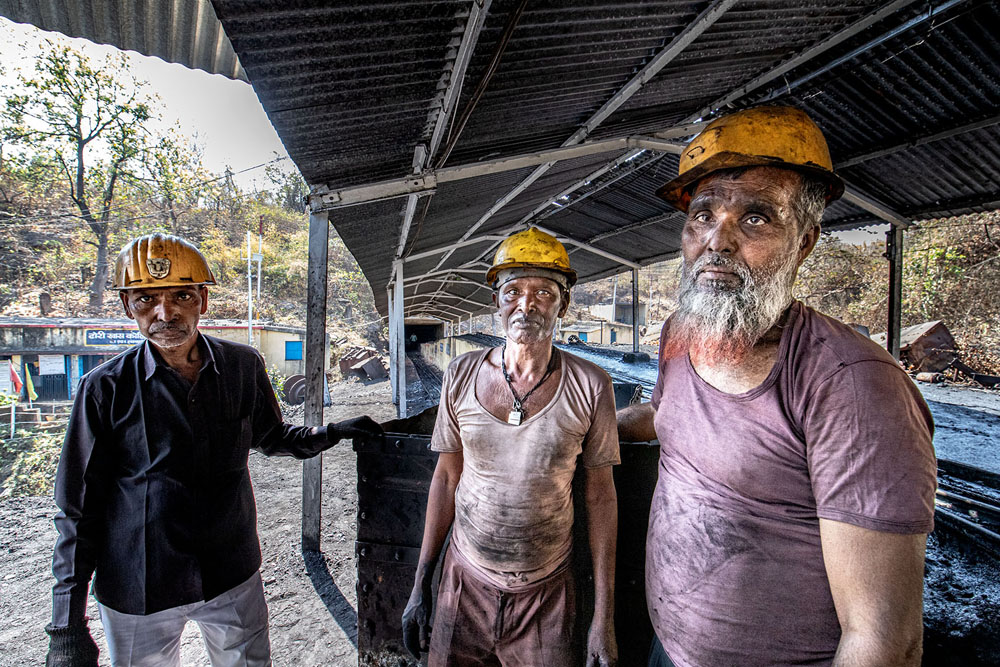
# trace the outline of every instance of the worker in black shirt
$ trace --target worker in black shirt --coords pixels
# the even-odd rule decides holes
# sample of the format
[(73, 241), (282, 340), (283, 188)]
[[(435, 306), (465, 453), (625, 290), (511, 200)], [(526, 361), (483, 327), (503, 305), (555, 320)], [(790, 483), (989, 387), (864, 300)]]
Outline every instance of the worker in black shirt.
[(208, 286), (216, 283), (204, 257), (193, 245), (177, 237), (154, 233), (134, 240), (123, 248), (115, 264), (113, 280), (125, 310), (147, 340), (92, 371), (81, 380), (57, 472), (55, 497), (60, 510), (54, 521), (59, 533), (54, 553), (53, 613), (47, 666), (97, 666), (98, 650), (87, 628), (86, 605), (91, 575), (113, 665), (179, 665), (180, 635), (187, 620), (198, 622), (213, 665), (271, 665), (267, 613), (260, 573), (261, 555), (256, 529), (256, 510), (247, 463), (251, 447), (267, 454), (310, 458), (345, 438), (382, 433), (380, 427), (367, 416), (315, 428), (285, 425), (260, 354), (251, 347), (199, 334), (197, 326), (208, 305)]

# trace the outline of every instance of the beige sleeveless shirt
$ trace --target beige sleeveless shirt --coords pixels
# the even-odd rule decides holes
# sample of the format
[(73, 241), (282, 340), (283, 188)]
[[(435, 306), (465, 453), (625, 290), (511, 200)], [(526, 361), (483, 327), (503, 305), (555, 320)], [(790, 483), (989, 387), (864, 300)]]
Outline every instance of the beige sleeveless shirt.
[(620, 463), (613, 389), (610, 377), (599, 366), (561, 351), (562, 371), (555, 396), (543, 409), (516, 427), (495, 417), (481, 405), (475, 393), (476, 377), (490, 349), (463, 354), (449, 365), (442, 384), (441, 400), (430, 448), (438, 452), (463, 452), (463, 471), (456, 492), (452, 545), (480, 575), (501, 588), (518, 589), (548, 576), (566, 565), (571, 551), (573, 518), (572, 485), (578, 457), (585, 468), (596, 468)]

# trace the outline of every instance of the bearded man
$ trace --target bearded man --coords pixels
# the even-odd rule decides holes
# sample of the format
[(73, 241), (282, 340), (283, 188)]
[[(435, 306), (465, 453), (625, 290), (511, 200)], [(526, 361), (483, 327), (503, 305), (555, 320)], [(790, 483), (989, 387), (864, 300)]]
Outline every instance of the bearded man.
[(734, 113), (712, 123), (682, 152), (679, 176), (657, 192), (687, 215), (682, 237), (683, 268), (678, 310), (664, 324), (660, 344), (659, 375), (651, 402), (619, 411), (619, 437), (633, 441), (660, 440), (659, 480), (652, 500), (647, 541), (646, 588), (650, 617), (665, 654), (651, 656), (651, 664), (702, 667), (769, 665), (919, 666), (922, 646), (922, 580), (926, 534), (932, 530), (936, 464), (932, 448), (932, 418), (917, 389), (889, 354), (851, 328), (796, 301), (791, 294), (797, 270), (817, 242), (824, 206), (843, 192), (843, 184), (833, 172), (824, 136), (805, 114), (792, 108), (764, 107)]
[[(618, 660), (613, 621), (617, 502), (611, 466), (620, 462), (611, 378), (597, 366), (553, 347), (552, 338), (556, 320), (566, 312), (576, 275), (559, 240), (534, 228), (505, 239), (487, 276), (507, 337), (502, 347), (467, 353), (453, 360), (445, 374), (430, 448), (440, 453), (429, 491), (424, 535), (413, 590), (403, 616), (404, 645), (416, 656), (429, 647), (429, 666), (573, 667), (580, 664), (574, 654), (575, 583), (570, 567), (573, 517), (572, 486), (578, 459), (584, 469), (584, 490), (594, 574), (595, 611), (589, 628), (586, 663), (590, 667), (611, 667)], [(443, 564), (431, 634), (431, 580), (444, 540), (453, 523), (451, 542)]]

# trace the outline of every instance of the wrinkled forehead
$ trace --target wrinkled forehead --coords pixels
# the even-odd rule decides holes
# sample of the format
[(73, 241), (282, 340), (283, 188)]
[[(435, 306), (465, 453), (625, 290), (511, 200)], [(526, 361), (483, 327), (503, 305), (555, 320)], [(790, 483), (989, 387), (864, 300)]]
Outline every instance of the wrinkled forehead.
[(721, 205), (732, 203), (752, 201), (767, 202), (778, 207), (789, 204), (802, 185), (802, 176), (793, 170), (771, 167), (752, 167), (740, 169), (724, 170), (712, 174), (700, 180), (694, 189), (691, 204), (712, 202)]

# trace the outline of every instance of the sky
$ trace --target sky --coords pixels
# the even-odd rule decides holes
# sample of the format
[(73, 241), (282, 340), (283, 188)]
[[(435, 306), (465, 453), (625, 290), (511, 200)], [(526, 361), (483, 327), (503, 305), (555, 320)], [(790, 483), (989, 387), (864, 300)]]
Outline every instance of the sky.
[[(247, 83), (165, 62), (157, 58), (140, 55), (134, 52), (124, 52), (135, 78), (151, 83), (146, 91), (157, 93), (163, 104), (158, 108), (166, 128), (177, 122), (180, 131), (203, 149), (203, 164), (212, 173), (223, 173), (228, 165), (235, 173), (282, 157), (286, 158), (278, 163), (286, 172), (295, 170), (258, 100), (251, 86)], [(107, 55), (120, 52), (115, 47), (99, 45), (84, 39), (74, 39), (0, 18), (0, 85), (14, 83), (17, 67), (25, 68), (28, 75), (32, 72), (33, 60), (29, 57), (38, 53), (45, 39), (69, 45), (97, 63)], [(237, 185), (246, 188), (267, 184), (261, 167), (233, 175)]]

